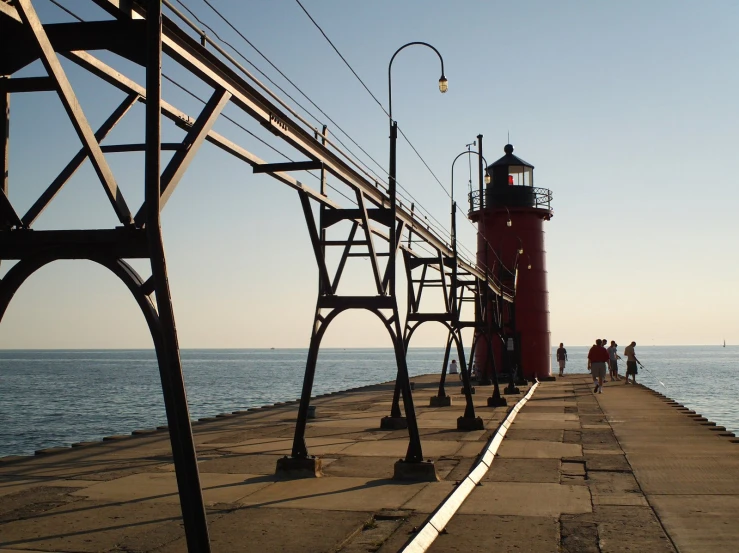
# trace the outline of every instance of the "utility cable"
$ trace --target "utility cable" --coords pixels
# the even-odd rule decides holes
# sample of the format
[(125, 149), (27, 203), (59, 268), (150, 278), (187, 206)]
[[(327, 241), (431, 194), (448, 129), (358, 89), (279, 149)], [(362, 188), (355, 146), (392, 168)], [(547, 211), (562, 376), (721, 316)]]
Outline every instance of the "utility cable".
[(295, 0), (306, 15), (323, 36), (336, 53), (345, 64), (371, 97), (378, 105), (389, 118), (389, 114), (385, 109), (381, 102), (376, 97), (348, 62), (326, 34), (321, 27), (310, 14), (299, 0)]
[[(212, 10), (235, 32), (251, 47), (277, 71), (284, 78), (294, 87), (334, 125), (345, 135), (370, 159), (387, 174), (379, 163), (347, 133), (343, 129), (340, 125), (339, 125), (314, 102), (294, 83), (281, 71), (258, 49), (233, 25), (207, 0), (202, 1)], [(244, 59), (246, 59), (233, 45), (227, 42), (216, 33), (213, 29), (209, 27), (191, 10), (185, 6), (182, 0), (175, 0), (181, 5), (202, 25), (208, 29), (222, 42), (227, 45), (233, 50), (241, 57)], [(382, 182), (382, 179), (368, 167), (364, 163), (365, 175), (369, 176), (366, 171), (368, 171), (373, 174), (371, 176), (375, 177), (377, 181)], [(323, 31), (319, 28), (319, 29), (327, 40), (331, 43), (335, 50), (340, 56), (344, 62), (348, 64), (345, 59), (330, 41)], [(411, 146), (430, 172), (434, 173), (433, 172), (420, 155), (413, 145), (411, 143)], [(341, 144), (341, 146), (345, 149), (351, 152), (351, 149), (349, 148), (337, 136), (336, 140)], [(401, 189), (406, 191), (409, 195), (411, 194), (396, 181), (396, 185)], [(359, 80), (359, 78), (355, 71), (349, 66), (352, 71)], [(406, 140), (410, 145), (410, 142), (407, 137), (401, 132)], [(412, 200), (419, 205), (421, 204), (411, 196)], [(301, 3), (301, 6), (308, 16), (310, 16), (305, 9)], [(264, 73), (260, 71), (261, 74), (265, 76), (265, 78), (270, 79)], [(360, 78), (360, 81), (366, 89), (367, 87)], [(379, 103), (377, 99), (372, 94), (374, 100)], [(303, 106), (299, 106), (304, 110), (309, 113)], [(311, 114), (311, 116), (318, 121), (318, 118), (317, 118)], [(383, 182), (383, 187), (387, 192), (387, 190)], [(249, 62), (252, 66), (256, 68), (253, 63)], [(440, 185), (439, 179), (434, 176)], [(315, 25), (315, 20), (311, 19)], [(270, 82), (274, 83), (271, 79)], [(342, 153), (340, 149), (338, 151)]]
[[(330, 39), (326, 33), (311, 15), (300, 1), (301, 0), (295, 0), (306, 15), (327, 41), (336, 53), (364, 88), (371, 97), (389, 118), (389, 114), (382, 104), (372, 92)], [(410, 146), (414, 152), (444, 191), (449, 198), (449, 193), (418, 151), (404, 132), (398, 127), (399, 132)], [(207, 3), (208, 0), (202, 0)]]
[[(305, 98), (333, 125), (370, 159), (379, 167), (382, 166), (336, 122), (323, 110), (297, 85), (283, 72), (233, 25), (224, 15), (207, 0), (202, 1), (227, 25), (253, 49), (276, 71), (289, 83)], [(225, 41), (211, 30), (220, 41), (227, 45), (241, 57), (245, 59), (243, 55), (232, 45)], [(322, 124), (318, 117), (312, 114), (304, 107), (288, 95), (288, 97), (318, 122)], [(336, 139), (345, 150), (352, 151), (337, 136)], [(373, 174), (375, 178), (380, 179), (370, 168), (363, 164), (365, 170)], [(277, 85), (262, 72), (260, 71), (270, 82), (276, 86), (287, 95), (287, 93)], [(176, 0), (176, 1), (182, 5), (182, 0)], [(359, 161), (356, 155), (352, 153), (357, 161)], [(193, 13), (193, 17), (197, 18)]]
[[(285, 108), (315, 133), (319, 134), (319, 130), (304, 119), (265, 86), (230, 56), (221, 49), (203, 30), (199, 29), (173, 6), (169, 0), (164, 0), (164, 4), (189, 26), (209, 42), (235, 66)], [(240, 52), (240, 50), (220, 36), (212, 27), (207, 24), (181, 0), (174, 0), (219, 41), (228, 47), (255, 70), (319, 124), (323, 125), (320, 119), (301, 104), (279, 85)], [(225, 19), (216, 8), (209, 4), (207, 5), (214, 11), (281, 75), (345, 135), (379, 166), (379, 164), (336, 123), (259, 50)], [(335, 140), (352, 156), (336, 146), (336, 152), (343, 157), (368, 177), (374, 180), (383, 180), (356, 156), (351, 149), (337, 136)], [(331, 138), (326, 138), (327, 143), (332, 143)]]
[(81, 22), (84, 20), (78, 16), (68, 9), (55, 0), (49, 0), (49, 1), (60, 9), (76, 19)]

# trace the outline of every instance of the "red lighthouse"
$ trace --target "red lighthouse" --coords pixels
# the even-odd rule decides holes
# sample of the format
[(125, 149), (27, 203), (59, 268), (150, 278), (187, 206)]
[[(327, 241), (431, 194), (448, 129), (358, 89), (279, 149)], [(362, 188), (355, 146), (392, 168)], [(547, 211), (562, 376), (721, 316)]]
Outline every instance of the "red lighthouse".
[[(534, 187), (533, 166), (513, 154), (514, 147), (510, 143), (504, 147), (505, 155), (486, 168), (491, 178), (490, 183), (471, 194), (470, 218), (479, 225), (477, 257), (479, 266), (487, 266), (500, 281), (515, 292), (513, 309), (503, 316), (498, 332), (502, 340), (492, 340), (494, 364), (497, 371), (509, 373), (516, 365), (519, 374), (528, 379), (549, 377), (551, 370), (551, 358), (546, 261), (543, 223), (552, 217), (550, 190)], [(478, 340), (475, 355), (479, 367), (487, 367), (488, 352), (484, 340)]]

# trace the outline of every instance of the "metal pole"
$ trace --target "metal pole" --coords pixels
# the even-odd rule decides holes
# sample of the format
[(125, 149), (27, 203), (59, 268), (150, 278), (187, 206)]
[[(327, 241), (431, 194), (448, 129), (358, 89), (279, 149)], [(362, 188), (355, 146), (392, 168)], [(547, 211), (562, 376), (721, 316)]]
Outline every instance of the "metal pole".
[[(484, 182), (483, 167), (483, 135), (479, 134), (477, 137), (478, 146), (479, 166), (479, 187), (480, 209), (484, 208), (483, 207)], [(472, 202), (470, 197), (470, 211), (472, 211)]]
[[(9, 173), (9, 152), (10, 112), (10, 93), (0, 91), (0, 189), (6, 196), (8, 195)], [(7, 77), (0, 77), (0, 80), (5, 81)]]
[(162, 12), (161, 0), (149, 0), (147, 8), (147, 29), (146, 84), (147, 94), (146, 111), (145, 194), (147, 209), (147, 236), (158, 311), (161, 323), (164, 366), (160, 365), (160, 372), (163, 382), (169, 380), (171, 394), (168, 401), (165, 393), (165, 404), (188, 550), (192, 553), (210, 553), (210, 546), (206, 515), (201, 488), (195, 447), (192, 432), (169, 287), (160, 225), (161, 121)]

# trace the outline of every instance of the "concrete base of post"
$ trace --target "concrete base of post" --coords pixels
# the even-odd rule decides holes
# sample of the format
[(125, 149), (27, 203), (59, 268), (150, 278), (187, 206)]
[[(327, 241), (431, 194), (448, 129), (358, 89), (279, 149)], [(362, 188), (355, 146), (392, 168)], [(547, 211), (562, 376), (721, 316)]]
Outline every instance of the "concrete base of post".
[(462, 417), (457, 418), (457, 430), (462, 431), (485, 430), (484, 422), (480, 417), (472, 418)]
[(498, 397), (494, 396), (490, 396), (492, 397), (487, 398), (487, 406), (490, 407), (498, 407), (507, 406), (507, 401), (506, 399), (499, 396)]
[(301, 458), (285, 456), (277, 460), (275, 475), (282, 478), (294, 479), (303, 478), (314, 478), (323, 476), (321, 459), (314, 457)]
[(386, 416), (381, 419), (381, 424), (380, 428), (384, 430), (392, 430), (407, 429), (407, 421), (405, 417), (394, 417)]
[(518, 387), (512, 386), (514, 387), (508, 386), (504, 389), (504, 394), (507, 395), (511, 395), (520, 394), (520, 390)]
[(395, 463), (393, 479), (403, 481), (426, 482), (432, 482), (441, 481), (436, 471), (435, 465), (433, 461), (408, 462), (401, 459)]
[(444, 397), (436, 396), (431, 396), (429, 399), (429, 407), (448, 407), (452, 405), (452, 398), (449, 396), (442, 396)]

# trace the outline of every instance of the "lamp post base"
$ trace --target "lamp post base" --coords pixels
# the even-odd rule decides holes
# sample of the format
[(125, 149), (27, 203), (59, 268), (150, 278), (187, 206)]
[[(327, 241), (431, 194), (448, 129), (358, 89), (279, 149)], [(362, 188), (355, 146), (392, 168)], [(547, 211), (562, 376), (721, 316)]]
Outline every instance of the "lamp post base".
[(381, 423), (380, 428), (386, 430), (394, 430), (405, 429), (408, 427), (406, 417), (394, 417), (386, 416), (381, 419)]
[(449, 396), (431, 396), (429, 399), (429, 407), (448, 407), (452, 405), (452, 398)]
[(285, 456), (277, 460), (275, 475), (279, 477), (291, 479), (308, 478), (324, 477), (322, 470), (322, 462), (320, 458), (312, 457), (301, 458), (299, 457), (289, 457)]
[(435, 464), (431, 461), (409, 462), (401, 459), (394, 464), (394, 471), (393, 480), (421, 482), (432, 482), (441, 481), (436, 471)]
[(487, 399), (487, 407), (498, 407), (507, 406), (507, 400), (499, 395), (497, 397), (494, 395)]
[(484, 430), (484, 423), (481, 417), (472, 418), (470, 417), (459, 417), (457, 420), (457, 430), (462, 431)]

